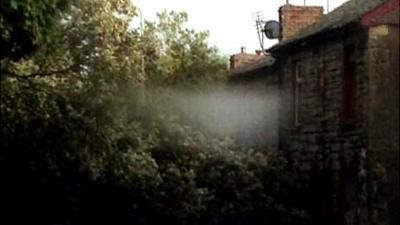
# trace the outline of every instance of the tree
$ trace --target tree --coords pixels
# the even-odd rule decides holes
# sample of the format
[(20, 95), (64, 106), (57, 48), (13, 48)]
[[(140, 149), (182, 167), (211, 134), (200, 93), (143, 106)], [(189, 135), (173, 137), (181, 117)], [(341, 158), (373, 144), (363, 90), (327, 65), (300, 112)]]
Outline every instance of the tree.
[(0, 46), (2, 46), (2, 51), (0, 51), (0, 61), (1, 61), (7, 58), (15, 60), (35, 51), (39, 46), (49, 41), (54, 34), (57, 22), (62, 11), (66, 9), (70, 2), (71, 1), (57, 0), (45, 0), (41, 1), (19, 0), (6, 0), (1, 2), (0, 9)]
[[(5, 205), (0, 222), (29, 223), (48, 225), (63, 224), (292, 224), (307, 224), (308, 218), (305, 211), (298, 209), (298, 202), (294, 204), (290, 194), (281, 190), (288, 190), (287, 174), (282, 170), (284, 163), (280, 160), (271, 160), (267, 154), (238, 152), (229, 137), (223, 139), (205, 135), (202, 131), (186, 125), (179, 118), (176, 111), (158, 110), (159, 105), (135, 100), (137, 87), (153, 91), (155, 86), (165, 91), (167, 87), (190, 88), (212, 83), (225, 77), (226, 73), (225, 59), (218, 54), (217, 50), (207, 44), (208, 33), (185, 29), (186, 13), (162, 12), (156, 22), (147, 22), (143, 34), (130, 26), (130, 21), (135, 18), (135, 7), (127, 0), (86, 0), (74, 2), (69, 10), (53, 21), (59, 32), (52, 33), (51, 39), (42, 42), (48, 24), (40, 20), (34, 33), (26, 33), (27, 46), (22, 45), (25, 41), (13, 39), (3, 40), (16, 42), (5, 56), (12, 59), (7, 65), (8, 76), (2, 77), (0, 97), (1, 139), (0, 147), (1, 203)], [(26, 0), (18, 2), (8, 1), (1, 10), (9, 9), (24, 10), (23, 6), (41, 6), (39, 2)], [(34, 13), (58, 9), (54, 1), (42, 1), (44, 7)], [(13, 23), (7, 10), (2, 12), (1, 26), (5, 27)], [(8, 27), (2, 34), (13, 33), (20, 24), (16, 28)], [(36, 22), (30, 16), (26, 22)]]
[(156, 65), (157, 70), (149, 73), (149, 78), (152, 82), (170, 85), (190, 86), (192, 85), (209, 84), (226, 79), (227, 73), (226, 58), (219, 56), (217, 49), (208, 45), (207, 40), (209, 35), (208, 32), (197, 32), (192, 29), (185, 28), (185, 24), (189, 18), (185, 12), (169, 12), (165, 11), (157, 14), (158, 20), (154, 23), (147, 23), (145, 35), (150, 35), (156, 38), (156, 46), (154, 49), (157, 56), (152, 58), (156, 60), (152, 65)]

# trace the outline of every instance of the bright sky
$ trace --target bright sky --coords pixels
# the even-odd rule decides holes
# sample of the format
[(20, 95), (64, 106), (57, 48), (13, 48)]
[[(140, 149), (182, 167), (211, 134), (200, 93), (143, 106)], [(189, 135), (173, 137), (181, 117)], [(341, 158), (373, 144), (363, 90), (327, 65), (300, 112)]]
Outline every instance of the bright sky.
[[(278, 20), (278, 8), (282, 5), (286, 3), (286, 0), (132, 0), (133, 4), (137, 6), (141, 9), (144, 18), (148, 20), (154, 20), (156, 17), (156, 12), (160, 12), (164, 10), (187, 11), (189, 18), (188, 27), (193, 28), (198, 31), (206, 30), (210, 31), (210, 44), (215, 46), (219, 49), (221, 53), (228, 55), (239, 52), (241, 46), (245, 46), (248, 52), (254, 52), (255, 49), (260, 49), (258, 38), (253, 17), (254, 13), (258, 11), (262, 11), (265, 20)], [(306, 0), (306, 5), (319, 5), (324, 7), (326, 12), (327, 0)], [(348, 0), (329, 0), (329, 10), (331, 11)], [(289, 0), (290, 4), (300, 5), (304, 5), (304, 0)], [(266, 48), (276, 43), (277, 41), (267, 39), (264, 45)]]

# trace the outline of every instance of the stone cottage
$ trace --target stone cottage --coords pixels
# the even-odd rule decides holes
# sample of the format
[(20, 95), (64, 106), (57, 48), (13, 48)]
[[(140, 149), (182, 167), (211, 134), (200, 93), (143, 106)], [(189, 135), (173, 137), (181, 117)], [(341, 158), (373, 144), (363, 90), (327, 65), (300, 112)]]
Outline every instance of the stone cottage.
[(322, 9), (315, 7), (285, 5), (280, 8), (281, 41), (267, 51), (275, 59), (273, 64), (263, 65), (260, 59), (232, 70), (231, 80), (238, 84), (253, 81), (267, 89), (279, 91), (277, 142), (280, 150), (286, 154), (293, 169), (310, 180), (310, 188), (318, 197), (312, 214), (317, 224), (345, 225), (352, 224), (399, 224), (399, 59), (399, 0), (351, 0), (327, 15), (322, 15)]

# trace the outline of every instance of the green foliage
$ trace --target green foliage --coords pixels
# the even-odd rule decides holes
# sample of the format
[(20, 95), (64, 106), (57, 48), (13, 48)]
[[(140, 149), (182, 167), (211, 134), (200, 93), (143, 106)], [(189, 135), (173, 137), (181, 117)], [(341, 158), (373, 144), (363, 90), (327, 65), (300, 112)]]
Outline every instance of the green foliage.
[[(8, 63), (6, 69), (9, 76), (2, 77), (0, 98), (1, 120), (0, 173), (2, 181), (1, 199), (6, 209), (2, 211), (1, 223), (6, 224), (11, 218), (14, 224), (26, 223), (43, 224), (207, 224), (311, 224), (305, 205), (294, 196), (305, 191), (293, 175), (285, 169), (285, 161), (277, 155), (250, 151), (238, 151), (230, 138), (213, 137), (194, 127), (187, 126), (175, 110), (163, 108), (151, 94), (167, 93), (165, 86), (181, 88), (199, 88), (222, 80), (226, 74), (224, 58), (219, 56), (216, 50), (207, 45), (207, 34), (183, 28), (188, 16), (183, 13), (160, 13), (158, 22), (147, 22), (143, 33), (129, 27), (130, 20), (135, 19), (135, 7), (126, 0), (87, 0), (75, 3), (58, 24), (61, 33), (46, 47), (41, 48), (31, 56)], [(24, 2), (9, 1), (7, 7), (20, 9)], [(25, 51), (23, 41), (11, 39)], [(36, 34), (27, 34), (28, 38), (36, 39)], [(2, 11), (2, 16), (8, 15), (9, 11)], [(52, 11), (58, 9), (53, 3)], [(2, 26), (7, 23), (2, 19)]]
[(2, 46), (2, 50), (0, 52), (0, 61), (6, 58), (18, 59), (32, 52), (39, 46), (49, 41), (55, 30), (58, 19), (62, 11), (66, 9), (70, 1), (50, 0), (37, 1), (25, 0), (7, 0), (1, 1), (0, 10), (0, 46)]
[[(35, 80), (19, 81), (11, 79), (2, 82), (3, 91), (1, 95), (2, 140), (1, 171), (8, 171), (3, 176), (6, 180), (4, 187), (7, 194), (4, 203), (10, 206), (6, 215), (26, 215), (13, 220), (19, 223), (26, 219), (43, 224), (82, 224), (90, 222), (98, 224), (163, 224), (309, 224), (309, 218), (301, 203), (293, 200), (292, 193), (297, 193), (304, 188), (293, 186), (292, 175), (286, 171), (284, 160), (270, 153), (244, 152), (237, 151), (230, 141), (218, 139), (208, 140), (204, 134), (181, 124), (174, 115), (154, 115), (150, 121), (132, 119), (131, 114), (107, 112), (115, 107), (108, 101), (94, 102), (83, 93), (69, 92), (67, 87), (47, 85), (45, 81)], [(36, 206), (28, 204), (21, 208), (14, 202), (30, 202)]]
[(227, 60), (223, 57), (219, 56), (215, 48), (210, 48), (207, 43), (208, 32), (196, 32), (191, 29), (184, 28), (184, 25), (188, 18), (187, 14), (183, 12), (180, 13), (164, 11), (158, 15), (158, 21), (153, 24), (148, 24), (146, 31), (149, 35), (158, 37), (157, 50), (156, 48), (157, 60), (155, 63), (157, 70), (155, 74), (149, 77), (155, 84), (189, 86), (214, 83), (223, 80), (227, 75), (226, 64)]

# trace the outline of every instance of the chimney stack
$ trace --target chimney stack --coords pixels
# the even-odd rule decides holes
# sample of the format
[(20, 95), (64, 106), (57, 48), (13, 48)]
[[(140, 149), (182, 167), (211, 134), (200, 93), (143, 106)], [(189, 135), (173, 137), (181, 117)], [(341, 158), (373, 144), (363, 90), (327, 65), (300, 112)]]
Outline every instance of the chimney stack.
[(265, 54), (260, 54), (263, 52), (259, 50), (254, 51), (256, 52), (254, 53), (256, 54), (246, 53), (246, 48), (241, 46), (240, 53), (238, 54), (231, 55), (230, 60), (230, 70), (235, 69), (246, 64), (252, 63), (253, 62), (266, 56), (263, 55)]
[(279, 18), (281, 26), (281, 36), (280, 41), (285, 40), (292, 36), (296, 34), (302, 29), (315, 23), (323, 16), (323, 7), (319, 6), (298, 6), (287, 4), (279, 8)]

